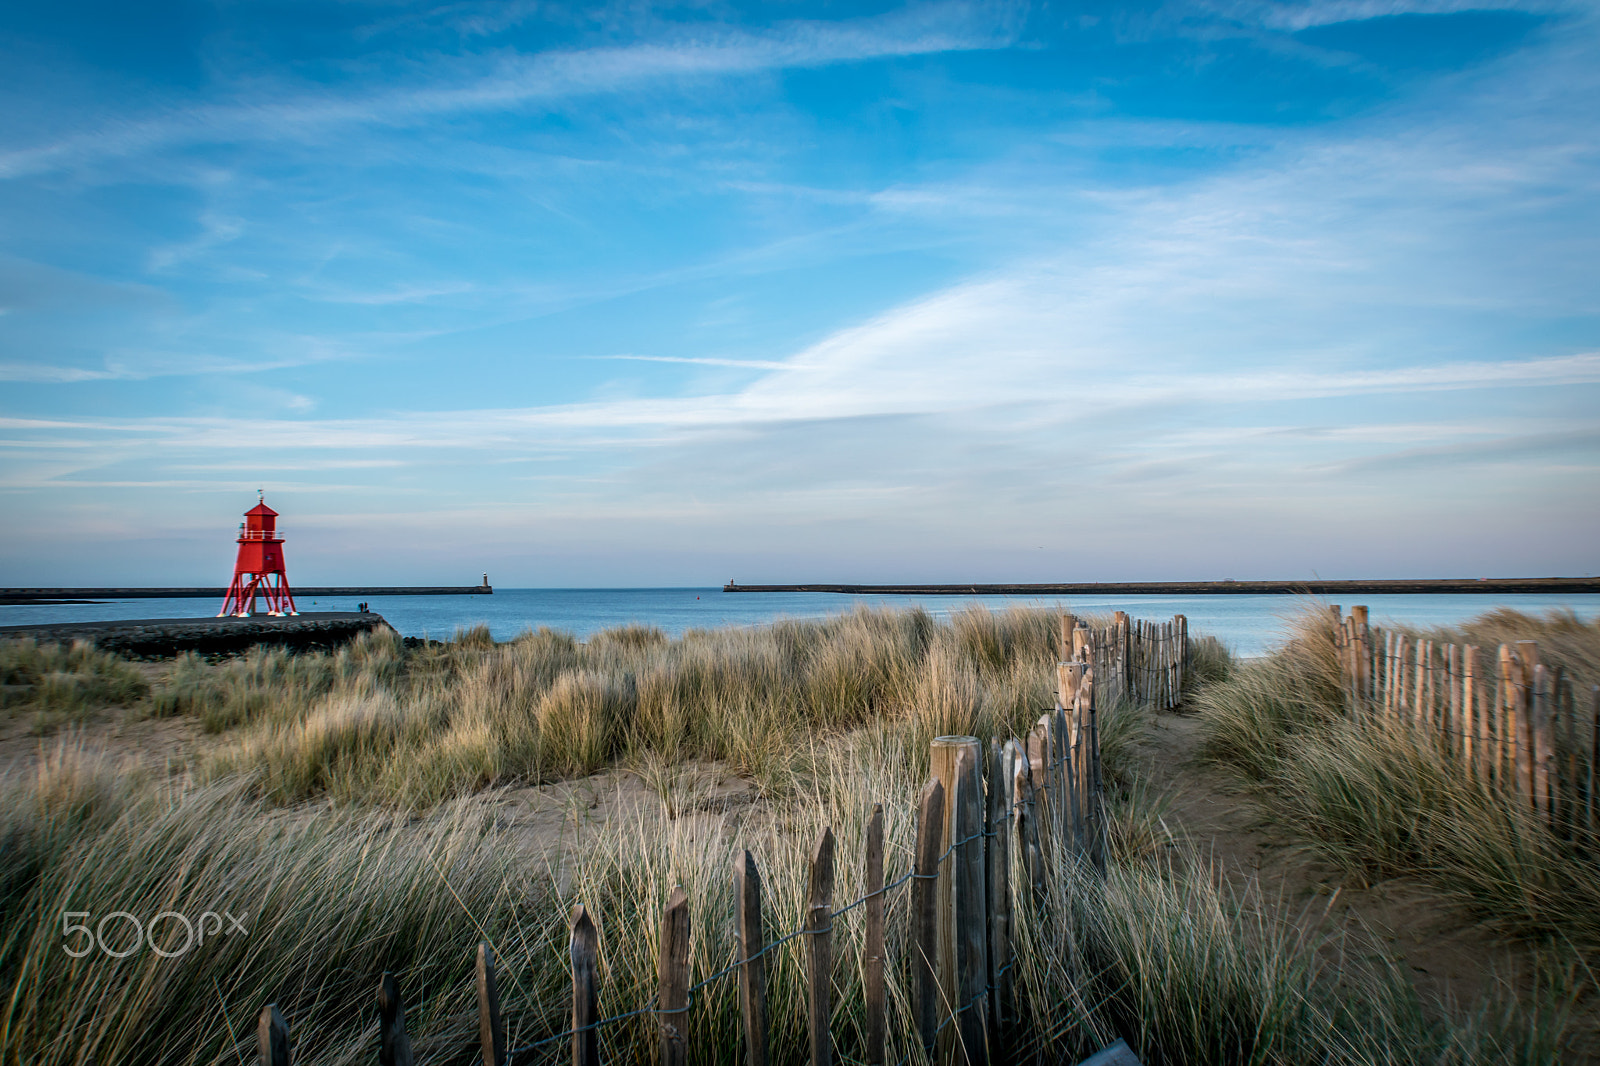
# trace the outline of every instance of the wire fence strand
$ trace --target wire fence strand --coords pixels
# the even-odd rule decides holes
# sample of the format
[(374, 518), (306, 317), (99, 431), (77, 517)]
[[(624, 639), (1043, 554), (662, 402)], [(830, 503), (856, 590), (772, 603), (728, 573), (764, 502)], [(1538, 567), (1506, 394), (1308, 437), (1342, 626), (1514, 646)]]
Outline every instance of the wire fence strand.
[[(841, 909), (830, 911), (830, 923), (824, 927), (805, 927), (794, 930), (765, 945), (753, 955), (734, 961), (690, 987), (687, 993), (685, 1007), (670, 1009), (645, 1007), (600, 1019), (585, 1026), (566, 1030), (508, 1051), (508, 1057), (522, 1054), (564, 1039), (618, 1022), (646, 1015), (672, 1015), (685, 1013), (693, 1008), (696, 993), (793, 940), (806, 935), (818, 935), (833, 930), (833, 920), (863, 905), (871, 899), (885, 895), (918, 877), (934, 877), (938, 875), (919, 875), (913, 870), (873, 892), (865, 894)], [(978, 833), (955, 842), (937, 859), (940, 864), (959, 846), (985, 834)]]
[[(919, 874), (913, 869), (874, 892), (865, 894), (840, 909), (830, 911), (829, 925), (820, 928), (806, 927), (794, 930), (763, 946), (761, 950), (748, 957), (736, 960), (690, 987), (684, 1007), (665, 1010), (653, 1007), (645, 1007), (600, 1019), (581, 1027), (566, 1030), (508, 1051), (508, 1057), (519, 1055), (559, 1041), (615, 1023), (646, 1015), (672, 1015), (685, 1013), (693, 1007), (696, 993), (793, 940), (808, 934), (816, 935), (833, 930), (833, 920), (863, 905), (873, 898), (884, 896), (914, 879), (934, 879), (938, 874)], [(935, 866), (941, 865), (960, 847), (980, 838), (998, 836), (994, 830), (980, 830), (952, 842), (936, 859)], [(970, 1002), (955, 1013), (967, 1009)], [(1010, 968), (1009, 962), (999, 973)], [(984, 994), (995, 989), (991, 986)]]

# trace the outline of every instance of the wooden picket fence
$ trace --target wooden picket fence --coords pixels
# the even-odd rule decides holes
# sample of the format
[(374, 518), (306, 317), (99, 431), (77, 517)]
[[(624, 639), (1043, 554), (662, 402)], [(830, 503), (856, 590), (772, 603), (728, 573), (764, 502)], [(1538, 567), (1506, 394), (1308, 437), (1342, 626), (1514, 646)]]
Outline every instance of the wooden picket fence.
[(1520, 798), (1564, 836), (1580, 831), (1593, 835), (1597, 827), (1596, 771), (1600, 760), (1600, 684), (1590, 687), (1588, 708), (1579, 707), (1573, 683), (1562, 666), (1542, 663), (1537, 641), (1502, 644), (1488, 653), (1474, 645), (1441, 644), (1369, 625), (1367, 607), (1356, 606), (1344, 617), (1336, 605), (1333, 610), (1347, 711), (1357, 719), (1382, 722), (1409, 722), (1433, 735), (1465, 771)]
[[(804, 937), (810, 1062), (822, 1066), (832, 1063), (833, 920), (857, 908), (865, 908), (863, 1061), (883, 1065), (887, 1042), (885, 899), (904, 887), (913, 894), (909, 909), (914, 1022), (920, 1048), (897, 1066), (923, 1061), (970, 1066), (1006, 1062), (1015, 1011), (1011, 966), (1016, 906), (1040, 906), (1050, 877), (1069, 863), (1104, 873), (1106, 829), (1096, 690), (1150, 702), (1177, 701), (1188, 656), (1184, 619), (1158, 625), (1126, 619), (1095, 631), (1066, 614), (1061, 619), (1062, 658), (1057, 667), (1058, 698), (1025, 737), (983, 743), (974, 736), (942, 736), (931, 741), (931, 777), (918, 798), (913, 866), (895, 881), (885, 883), (883, 805), (875, 803), (864, 839), (866, 893), (838, 909), (833, 898), (835, 838), (826, 828), (813, 846), (805, 925), (768, 941), (757, 857), (744, 849), (732, 859), (739, 960), (691, 985), (689, 901), (681, 885), (673, 890), (664, 913), (658, 949), (658, 990), (654, 1003), (623, 1014), (599, 1018), (598, 928), (584, 906), (574, 907), (570, 919), (572, 1000), (569, 1029), (524, 1047), (508, 1050), (496, 981), (494, 952), (487, 942), (477, 946), (479, 1041), (484, 1066), (504, 1066), (551, 1044), (569, 1043), (573, 1066), (597, 1066), (601, 1028), (643, 1015), (655, 1016), (662, 1066), (681, 1066), (692, 1056), (694, 1037), (683, 1022), (698, 991), (724, 978), (737, 981), (746, 1062), (754, 1066), (770, 1061), (765, 968), (773, 951)], [(398, 986), (392, 974), (380, 986), (380, 1064), (414, 1066)], [(267, 1004), (257, 1022), (263, 1066), (290, 1066), (289, 1029), (276, 1004)], [(1120, 1041), (1091, 1059), (1096, 1066), (1138, 1066), (1138, 1059)]]
[(1110, 626), (1093, 628), (1069, 615), (1063, 615), (1063, 648), (1074, 656), (1090, 654), (1104, 706), (1118, 699), (1170, 709), (1179, 705), (1190, 659), (1186, 617), (1178, 613), (1168, 623), (1134, 619), (1119, 610)]

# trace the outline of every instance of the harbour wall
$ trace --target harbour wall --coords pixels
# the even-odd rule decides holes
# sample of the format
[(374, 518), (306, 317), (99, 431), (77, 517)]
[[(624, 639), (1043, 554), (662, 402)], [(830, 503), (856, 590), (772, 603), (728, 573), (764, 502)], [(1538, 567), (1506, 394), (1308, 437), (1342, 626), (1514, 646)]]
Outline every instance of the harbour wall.
[[(147, 598), (215, 598), (220, 602), (229, 590), (225, 587), (138, 587), (98, 588), (42, 588), (0, 588), (0, 604), (93, 602), (99, 600)], [(493, 593), (493, 587), (488, 585), (470, 586), (369, 587), (361, 586), (337, 587), (290, 587), (295, 598), (337, 596), (365, 597), (433, 595), (485, 595)]]
[(1351, 594), (1524, 593), (1600, 593), (1600, 578), (1546, 578), (1314, 580), (1306, 581), (1255, 581), (1131, 582), (876, 585), (870, 584), (725, 584), (724, 593), (771, 592), (817, 592), (864, 595), (1016, 595), (1045, 596), (1249, 594), (1347, 595)]
[(391, 628), (383, 617), (375, 613), (322, 612), (280, 617), (261, 616), (188, 619), (140, 619), (13, 626), (0, 627), (0, 638), (30, 638), (42, 642), (88, 641), (107, 651), (140, 658), (168, 658), (189, 650), (208, 655), (236, 653), (258, 644), (279, 645), (297, 650), (332, 649), (371, 629)]

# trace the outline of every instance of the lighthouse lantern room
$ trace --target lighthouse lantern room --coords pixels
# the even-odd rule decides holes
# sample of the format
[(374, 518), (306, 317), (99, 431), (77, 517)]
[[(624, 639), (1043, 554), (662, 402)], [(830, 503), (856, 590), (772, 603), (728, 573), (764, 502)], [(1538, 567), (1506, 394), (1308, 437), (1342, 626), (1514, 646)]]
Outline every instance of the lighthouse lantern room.
[(218, 617), (228, 616), (247, 617), (254, 613), (257, 595), (266, 597), (269, 616), (298, 614), (285, 573), (282, 546), (283, 540), (276, 530), (277, 513), (266, 505), (262, 493), (258, 505), (245, 513), (237, 541), (239, 547), (233, 579)]

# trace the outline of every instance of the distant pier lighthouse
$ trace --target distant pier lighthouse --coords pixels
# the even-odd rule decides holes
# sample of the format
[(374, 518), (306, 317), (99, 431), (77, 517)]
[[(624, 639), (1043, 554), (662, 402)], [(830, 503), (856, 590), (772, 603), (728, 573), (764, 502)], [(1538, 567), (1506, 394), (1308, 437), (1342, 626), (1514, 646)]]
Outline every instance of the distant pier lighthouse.
[(245, 513), (237, 541), (239, 547), (233, 579), (218, 617), (228, 616), (247, 617), (254, 613), (257, 595), (265, 596), (270, 616), (298, 614), (285, 573), (282, 548), (283, 540), (275, 528), (277, 513), (265, 505), (263, 492), (257, 506)]

